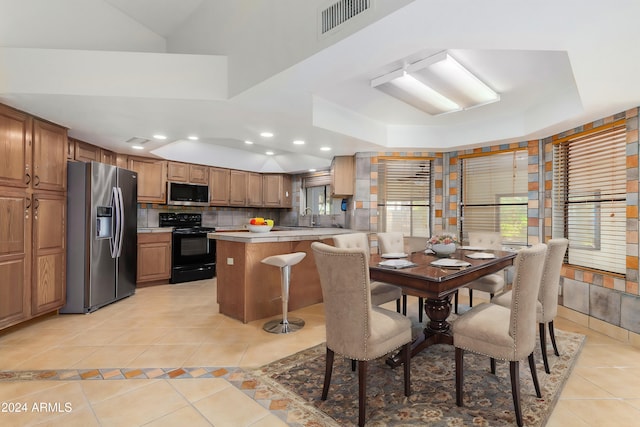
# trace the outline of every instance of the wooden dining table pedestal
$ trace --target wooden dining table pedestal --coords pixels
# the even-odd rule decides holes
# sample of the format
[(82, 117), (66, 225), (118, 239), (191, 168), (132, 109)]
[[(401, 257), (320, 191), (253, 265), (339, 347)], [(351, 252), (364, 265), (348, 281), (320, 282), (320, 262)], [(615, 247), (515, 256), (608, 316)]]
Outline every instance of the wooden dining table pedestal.
[[(425, 300), (424, 310), (428, 320), (422, 334), (418, 336), (412, 344), (412, 357), (424, 349), (435, 344), (453, 344), (453, 338), (450, 328), (450, 324), (447, 320), (451, 312), (451, 300), (455, 293), (467, 283), (485, 275), (500, 271), (513, 264), (516, 253), (505, 251), (484, 251), (495, 254), (495, 258), (483, 259), (473, 259), (466, 256), (475, 252), (458, 248), (450, 257), (468, 262), (469, 266), (461, 267), (438, 267), (430, 264), (441, 258), (422, 252), (411, 253), (407, 259), (416, 265), (412, 267), (396, 269), (378, 265), (383, 259), (377, 254), (371, 256), (370, 263), (370, 279), (393, 284), (423, 296)], [(390, 366), (395, 367), (402, 363), (397, 353), (385, 362)]]

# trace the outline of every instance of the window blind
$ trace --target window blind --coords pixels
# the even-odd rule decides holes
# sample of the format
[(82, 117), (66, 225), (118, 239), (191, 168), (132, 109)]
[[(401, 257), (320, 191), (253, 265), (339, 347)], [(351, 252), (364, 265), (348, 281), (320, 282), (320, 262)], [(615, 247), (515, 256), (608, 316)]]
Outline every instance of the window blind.
[(464, 241), (468, 241), (468, 231), (495, 231), (500, 232), (504, 243), (511, 244), (527, 244), (528, 174), (528, 152), (524, 149), (462, 159), (462, 199), (461, 208), (462, 236)]
[(379, 230), (390, 232), (401, 232), (406, 236), (428, 237), (430, 233), (430, 227), (429, 220), (430, 216), (431, 182), (431, 161), (427, 159), (408, 159), (380, 159), (378, 163), (378, 198)]
[(626, 130), (624, 125), (568, 140), (554, 146), (553, 179), (553, 236), (569, 238), (567, 261), (571, 264), (623, 274), (626, 272)]

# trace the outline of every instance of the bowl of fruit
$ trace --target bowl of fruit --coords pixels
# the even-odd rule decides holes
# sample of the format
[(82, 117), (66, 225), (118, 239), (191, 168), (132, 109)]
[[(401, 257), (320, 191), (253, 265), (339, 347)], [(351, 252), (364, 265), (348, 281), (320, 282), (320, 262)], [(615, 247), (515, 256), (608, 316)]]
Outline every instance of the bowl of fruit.
[(251, 232), (258, 233), (262, 233), (269, 232), (273, 228), (274, 222), (272, 219), (268, 219), (258, 217), (254, 218), (251, 218), (249, 224), (245, 227)]

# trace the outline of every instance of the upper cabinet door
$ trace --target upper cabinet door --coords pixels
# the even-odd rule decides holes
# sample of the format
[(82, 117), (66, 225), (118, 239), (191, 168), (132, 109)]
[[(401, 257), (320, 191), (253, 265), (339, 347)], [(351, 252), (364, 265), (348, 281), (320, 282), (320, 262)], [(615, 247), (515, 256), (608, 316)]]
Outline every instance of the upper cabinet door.
[(168, 177), (168, 181), (179, 182), (184, 182), (184, 183), (188, 182), (189, 174), (189, 164), (176, 162), (168, 162), (168, 171), (167, 173)]
[(228, 206), (230, 199), (230, 169), (211, 167), (209, 169), (209, 182), (210, 204), (214, 206)]
[(47, 122), (36, 119), (33, 119), (33, 171), (32, 186), (34, 189), (55, 191), (66, 191), (67, 147), (67, 129)]
[(128, 157), (128, 169), (137, 172), (138, 176), (138, 186), (137, 190), (138, 198), (138, 202), (166, 203), (167, 173), (167, 161), (143, 158)]
[(229, 204), (232, 206), (247, 206), (247, 195), (248, 173), (244, 171), (230, 170), (230, 191)]
[(194, 184), (198, 184), (207, 185), (208, 183), (209, 169), (207, 166), (192, 164), (189, 167), (189, 182)]
[(31, 149), (30, 140), (31, 118), (26, 114), (12, 109), (0, 104), (0, 154), (0, 185), (25, 188), (30, 184), (32, 177), (31, 164)]

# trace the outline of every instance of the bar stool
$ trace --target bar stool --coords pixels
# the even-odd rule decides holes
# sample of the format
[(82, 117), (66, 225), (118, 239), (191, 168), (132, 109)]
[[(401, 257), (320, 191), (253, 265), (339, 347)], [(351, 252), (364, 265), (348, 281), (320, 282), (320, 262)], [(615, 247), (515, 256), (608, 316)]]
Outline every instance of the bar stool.
[(263, 325), (263, 329), (269, 333), (284, 334), (297, 331), (303, 327), (305, 323), (303, 319), (297, 318), (292, 318), (288, 319), (287, 315), (288, 311), (289, 289), (290, 284), (291, 266), (297, 264), (305, 258), (306, 252), (296, 252), (287, 254), (275, 255), (262, 259), (262, 263), (275, 266), (280, 268), (281, 276), (281, 283), (282, 305), (283, 314), (282, 319), (275, 319), (267, 322)]

